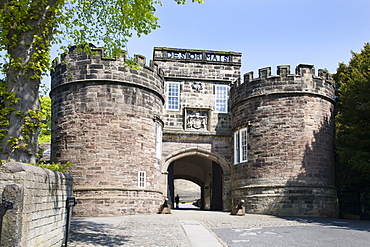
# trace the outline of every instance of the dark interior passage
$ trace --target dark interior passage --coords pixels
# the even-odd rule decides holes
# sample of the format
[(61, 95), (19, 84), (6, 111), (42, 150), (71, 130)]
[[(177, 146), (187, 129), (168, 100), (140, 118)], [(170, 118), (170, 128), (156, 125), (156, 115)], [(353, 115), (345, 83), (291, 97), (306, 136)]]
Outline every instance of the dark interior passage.
[(200, 208), (206, 210), (223, 210), (223, 185), (222, 181), (223, 173), (221, 167), (216, 163), (211, 160), (201, 156), (195, 155), (191, 156), (183, 157), (171, 163), (171, 164), (168, 168), (168, 191), (167, 193), (169, 202), (174, 209), (175, 203), (175, 179), (183, 179), (188, 180), (196, 184), (200, 187)]

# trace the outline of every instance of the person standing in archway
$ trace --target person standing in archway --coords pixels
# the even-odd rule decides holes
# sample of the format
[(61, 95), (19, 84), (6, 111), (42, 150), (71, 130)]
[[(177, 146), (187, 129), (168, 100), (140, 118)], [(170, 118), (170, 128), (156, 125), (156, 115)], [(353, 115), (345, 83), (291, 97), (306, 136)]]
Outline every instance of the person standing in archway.
[(180, 199), (178, 193), (175, 198), (176, 207), (178, 210), (179, 206), (179, 203)]

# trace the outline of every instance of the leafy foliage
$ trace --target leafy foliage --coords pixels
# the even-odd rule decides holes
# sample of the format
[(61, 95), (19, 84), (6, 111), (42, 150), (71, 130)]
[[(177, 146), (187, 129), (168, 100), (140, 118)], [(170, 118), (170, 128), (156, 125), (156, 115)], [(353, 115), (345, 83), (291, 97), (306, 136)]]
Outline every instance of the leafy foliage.
[(34, 165), (43, 168), (60, 172), (67, 172), (68, 170), (67, 168), (71, 167), (73, 164), (69, 161), (64, 164), (56, 163), (46, 164), (46, 163), (32, 164), (30, 165)]
[(48, 96), (43, 96), (38, 99), (40, 99), (41, 111), (41, 119), (39, 131), (39, 136), (38, 138), (39, 142), (50, 142), (51, 140), (51, 98)]
[(337, 113), (336, 120), (337, 134), (336, 145), (339, 158), (338, 169), (340, 181), (340, 185), (357, 186), (355, 187), (369, 186), (370, 178), (370, 85), (370, 44), (366, 43), (361, 53), (352, 52), (353, 55), (348, 65), (341, 63), (334, 77), (338, 87)]
[[(0, 51), (6, 51), (5, 59), (6, 63), (2, 65), (5, 73), (9, 67), (19, 70), (33, 71), (31, 78), (41, 78), (41, 75), (50, 68), (50, 59), (49, 54), (52, 37), (59, 32), (55, 27), (59, 25), (65, 18), (61, 10), (66, 1), (62, 0), (39, 0), (35, 1), (27, 0), (10, 0), (8, 1), (0, 1)], [(18, 49), (25, 52), (30, 52), (26, 62), (20, 56), (16, 56), (11, 50)], [(25, 39), (26, 34), (33, 34)]]
[[(27, 50), (31, 52), (31, 56), (26, 63), (18, 57), (14, 57), (8, 52), (4, 58), (6, 62), (2, 64), (5, 72), (9, 66), (20, 69), (25, 68), (34, 71), (33, 78), (38, 78), (50, 69), (50, 45), (60, 43), (77, 44), (84, 48), (88, 49), (87, 43), (96, 43), (103, 46), (110, 56), (114, 57), (119, 55), (130, 37), (135, 33), (138, 37), (149, 34), (153, 30), (159, 27), (158, 19), (155, 15), (156, 7), (162, 5), (161, 1), (155, 0), (97, 0), (93, 1), (79, 0), (12, 0), (8, 1), (0, 0), (0, 51), (7, 51), (18, 48), (23, 34), (30, 32), (35, 33), (29, 41), (23, 44)], [(178, 4), (185, 4), (186, 0), (173, 0)], [(192, 0), (201, 4), (204, 0)]]
[[(0, 140), (1, 144), (0, 159), (5, 160), (13, 159), (18, 161), (27, 162), (34, 161), (37, 153), (36, 136), (39, 126), (43, 130), (48, 123), (40, 122), (44, 115), (39, 110), (38, 93), (41, 77), (51, 69), (50, 49), (53, 44), (78, 44), (80, 49), (90, 50), (88, 43), (93, 42), (105, 48), (108, 56), (115, 57), (119, 55), (124, 47), (127, 40), (134, 34), (138, 36), (149, 33), (159, 27), (158, 19), (155, 15), (156, 7), (162, 4), (157, 0), (96, 0), (92, 1), (84, 0), (0, 0), (0, 55), (1, 59), (0, 64), (1, 70), (6, 76), (6, 80), (2, 81), (0, 87), (0, 103), (2, 107), (0, 113)], [(173, 0), (179, 4), (184, 4), (186, 0)], [(203, 0), (191, 0), (200, 4)]]
[[(139, 37), (148, 34), (153, 30), (159, 27), (158, 23), (158, 19), (155, 15), (156, 7), (162, 5), (161, 1), (155, 0), (97, 0), (93, 1), (79, 0), (72, 0), (64, 7), (63, 14), (67, 17), (63, 20), (60, 39), (67, 37), (72, 40), (76, 44), (82, 45), (82, 48), (89, 50), (88, 42), (97, 44), (103, 46), (107, 52), (106, 56), (117, 57), (122, 53), (122, 50), (126, 45), (127, 40), (135, 34)], [(174, 0), (178, 4), (185, 4), (186, 0)], [(202, 3), (204, 0), (192, 0), (192, 2)]]
[[(7, 92), (6, 87), (7, 83), (6, 80), (0, 80), (0, 139), (4, 137), (10, 125), (10, 123), (8, 117), (15, 109), (13, 106), (15, 104), (19, 101), (19, 100), (20, 99), (15, 96), (15, 92), (11, 92), (11, 93)], [(8, 100), (8, 104), (6, 106), (5, 101)], [(1, 151), (1, 146), (0, 149)]]

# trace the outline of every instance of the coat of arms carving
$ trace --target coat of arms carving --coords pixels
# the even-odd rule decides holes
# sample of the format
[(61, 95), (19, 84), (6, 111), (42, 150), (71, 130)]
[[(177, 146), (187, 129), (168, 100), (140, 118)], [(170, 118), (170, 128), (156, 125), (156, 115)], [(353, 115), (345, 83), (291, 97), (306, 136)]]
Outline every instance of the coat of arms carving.
[(200, 92), (203, 88), (203, 86), (201, 82), (194, 82), (192, 86), (192, 87), (196, 92)]
[(191, 130), (207, 130), (208, 114), (208, 112), (204, 111), (189, 111), (188, 109), (187, 113), (186, 124), (186, 128)]

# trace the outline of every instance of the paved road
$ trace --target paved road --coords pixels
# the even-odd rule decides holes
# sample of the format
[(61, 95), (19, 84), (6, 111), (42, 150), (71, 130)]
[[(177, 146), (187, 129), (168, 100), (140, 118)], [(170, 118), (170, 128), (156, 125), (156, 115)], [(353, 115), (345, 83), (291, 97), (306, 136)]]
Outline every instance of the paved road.
[(318, 247), (322, 246), (331, 247), (339, 247), (337, 246), (349, 247), (370, 246), (370, 225), (368, 222), (365, 224), (358, 224), (354, 222), (341, 221), (337, 223), (332, 221), (321, 222), (323, 221), (319, 219), (306, 224), (295, 226), (285, 226), (254, 228), (238, 228), (216, 229), (212, 229), (227, 245), (232, 247), (249, 246), (277, 246), (282, 247), (303, 246)]
[(328, 246), (345, 247), (352, 246), (361, 247), (370, 246), (370, 221), (356, 221), (336, 219), (310, 218), (280, 217), (261, 215), (232, 216), (227, 212), (201, 211), (192, 209), (185, 210), (184, 206), (179, 210), (172, 210), (172, 214), (164, 215), (133, 215), (114, 217), (84, 218), (72, 218), (70, 240), (68, 246), (75, 247), (104, 246), (175, 246), (184, 247), (190, 246), (194, 247), (203, 246), (228, 246), (232, 247), (247, 246), (295, 246), (300, 247), (311, 246)]

